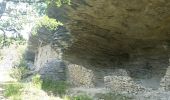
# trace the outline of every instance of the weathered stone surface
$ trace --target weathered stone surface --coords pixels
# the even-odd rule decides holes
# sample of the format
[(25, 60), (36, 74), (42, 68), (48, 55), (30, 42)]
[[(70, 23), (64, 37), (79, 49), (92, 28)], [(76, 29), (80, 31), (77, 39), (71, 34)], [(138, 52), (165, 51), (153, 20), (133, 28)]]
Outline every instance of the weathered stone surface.
[[(70, 82), (79, 87), (103, 87), (105, 86), (112, 89), (113, 91), (124, 92), (136, 93), (143, 90), (145, 88), (156, 90), (160, 89), (160, 85), (167, 88), (169, 86), (168, 82), (163, 80), (170, 80), (167, 77), (169, 62), (168, 60), (170, 56), (170, 22), (170, 1), (166, 0), (97, 0), (72, 0), (72, 5), (64, 5), (58, 9), (52, 5), (48, 8), (48, 15), (62, 22), (66, 28), (60, 26), (53, 34), (47, 35), (44, 29), (41, 33), (44, 34), (39, 36), (42, 38), (38, 38), (43, 45), (50, 44), (55, 53), (59, 51), (59, 55), (52, 54), (53, 58), (57, 57), (63, 60), (68, 62), (68, 78)], [(44, 59), (47, 55), (45, 55), (40, 59)], [(47, 62), (43, 60), (39, 62)]]
[[(87, 68), (93, 70), (95, 76), (102, 76), (95, 79), (100, 79), (100, 77), (102, 81), (104, 76), (113, 75), (109, 73), (115, 71), (107, 71), (106, 74), (101, 74), (97, 70), (101, 70), (119, 68), (125, 69), (129, 71), (129, 75), (132, 79), (136, 81), (141, 80), (145, 87), (147, 83), (148, 84), (156, 83), (154, 87), (158, 89), (161, 79), (165, 75), (168, 64), (169, 55), (170, 47), (170, 32), (169, 30), (170, 26), (169, 22), (170, 10), (170, 1), (164, 0), (141, 0), (143, 1), (134, 0), (130, 1), (126, 0), (92, 0), (72, 0), (72, 5), (64, 5), (58, 9), (52, 5), (48, 10), (48, 15), (64, 23), (69, 31), (72, 42), (65, 42), (69, 44), (67, 48), (64, 48), (64, 51), (62, 55), (63, 59), (75, 64), (82, 65)], [(153, 87), (149, 85), (147, 87)], [(150, 78), (151, 82), (148, 81)]]
[(95, 79), (93, 71), (85, 68), (82, 66), (73, 64), (69, 64), (68, 67), (68, 73), (70, 84), (71, 82), (74, 86), (81, 87), (86, 87), (90, 88), (88, 87), (92, 87), (96, 86), (94, 84)]
[(165, 76), (162, 78), (160, 85), (161, 87), (160, 88), (164, 89), (162, 90), (170, 91), (170, 65), (167, 69)]
[(134, 82), (132, 78), (129, 76), (127, 71), (122, 69), (116, 69), (114, 73), (113, 71), (113, 75), (107, 76), (104, 77), (104, 79), (105, 87), (110, 90), (117, 93), (135, 93), (142, 92), (146, 89), (145, 88), (138, 84)]
[(57, 52), (56, 52), (52, 49), (50, 45), (45, 45), (47, 46), (39, 47), (37, 55), (35, 59), (35, 65), (37, 70), (39, 70), (44, 64), (49, 62), (49, 60), (56, 59), (57, 56), (58, 58), (58, 56)]
[(129, 76), (106, 76), (104, 79), (106, 87), (109, 89), (110, 89), (115, 92), (120, 93), (137, 93), (145, 90), (144, 87), (143, 87), (139, 85), (134, 82), (133, 81)]
[(43, 65), (42, 66), (39, 71), (39, 73), (43, 79), (47, 79), (46, 78), (48, 79), (60, 81), (65, 81), (66, 80), (65, 65), (62, 61), (55, 59), (51, 60), (48, 61), (50, 62), (48, 62)]
[[(93, 1), (89, 0), (72, 0), (72, 6), (65, 5), (60, 8), (53, 7), (52, 5), (48, 12), (49, 16), (53, 17), (63, 22), (70, 31), (71, 37), (73, 41), (69, 47), (65, 51), (63, 55), (65, 59), (70, 61), (74, 63), (86, 62), (93, 65), (106, 66), (117, 65), (123, 63), (129, 62), (129, 60), (134, 60), (141, 57), (145, 60), (152, 59), (152, 56), (156, 56), (167, 55), (169, 47), (169, 42), (170, 32), (169, 30), (170, 26), (169, 21), (170, 12), (169, 14), (170, 9), (169, 4), (170, 6), (170, 1), (160, 0), (150, 0), (152, 1), (144, 0), (140, 1), (134, 0), (133, 1), (121, 0), (97, 0)], [(167, 60), (168, 56), (164, 59)]]
[(34, 69), (39, 72), (39, 74), (43, 77), (41, 78), (46, 78), (54, 80), (66, 80), (66, 76), (65, 69), (66, 69), (65, 65), (63, 61), (61, 61), (60, 56), (60, 54), (52, 49), (50, 45), (46, 45), (46, 46), (39, 47), (38, 52), (35, 58), (35, 63), (33, 64), (37, 67)]

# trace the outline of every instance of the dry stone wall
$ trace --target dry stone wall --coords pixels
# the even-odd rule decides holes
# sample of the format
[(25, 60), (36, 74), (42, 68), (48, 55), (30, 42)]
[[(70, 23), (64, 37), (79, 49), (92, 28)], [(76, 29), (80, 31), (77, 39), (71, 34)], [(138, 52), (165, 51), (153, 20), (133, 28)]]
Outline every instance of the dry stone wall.
[(88, 88), (96, 86), (94, 85), (95, 77), (93, 71), (86, 68), (80, 65), (73, 64), (69, 64), (68, 67), (68, 74), (69, 80), (74, 86), (81, 87), (86, 87)]
[(105, 86), (109, 89), (114, 92), (121, 93), (136, 93), (141, 92), (145, 90), (145, 88), (141, 86), (140, 85), (135, 83), (131, 77), (127, 76), (107, 76), (105, 77), (104, 78)]
[[(160, 86), (161, 86), (161, 89), (168, 91), (170, 91), (170, 66), (167, 67), (169, 68), (167, 68), (165, 76), (162, 78)], [(170, 62), (170, 61), (169, 60), (169, 62)]]

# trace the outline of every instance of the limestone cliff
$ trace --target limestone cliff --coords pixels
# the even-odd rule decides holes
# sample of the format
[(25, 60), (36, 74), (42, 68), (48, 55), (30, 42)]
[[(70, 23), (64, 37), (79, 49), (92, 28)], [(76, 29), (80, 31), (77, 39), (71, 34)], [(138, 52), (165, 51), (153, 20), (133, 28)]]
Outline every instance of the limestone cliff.
[(80, 60), (86, 61), (91, 64), (102, 63), (98, 65), (106, 66), (103, 61), (111, 62), (116, 64), (127, 61), (136, 59), (136, 56), (141, 57), (143, 56), (143, 59), (152, 59), (153, 56), (160, 56), (163, 58), (167, 58), (168, 48), (169, 50), (170, 30), (169, 31), (170, 26), (169, 22), (170, 12), (169, 14), (170, 6), (169, 8), (170, 3), (169, 1), (161, 0), (141, 0), (143, 1), (134, 0), (130, 1), (126, 0), (99, 0), (72, 0), (72, 5), (68, 6), (64, 6), (60, 8), (53, 7), (49, 8), (48, 15), (62, 21), (69, 30), (71, 34), (74, 41), (71, 46), (67, 49), (65, 53), (67, 57), (65, 59), (71, 60), (75, 57)]
[[(115, 91), (122, 91), (120, 87), (123, 85), (128, 87), (122, 90), (127, 90), (132, 89), (131, 92), (136, 91), (141, 91), (146, 88), (157, 89), (164, 87), (168, 88), (169, 84), (163, 84), (167, 82), (164, 80), (170, 80), (167, 69), (169, 65), (170, 43), (170, 1), (166, 0), (72, 0), (71, 5), (63, 5), (62, 7), (58, 8), (51, 4), (48, 9), (48, 15), (64, 23), (64, 27), (59, 27), (52, 35), (48, 35), (49, 32), (38, 32), (44, 34), (39, 36), (42, 41), (43, 46), (48, 44), (52, 47), (54, 51), (59, 52), (62, 54), (58, 58), (63, 61), (68, 65), (66, 68), (68, 72), (68, 79), (72, 81), (76, 86), (97, 87), (109, 86), (113, 88), (112, 83), (117, 84), (118, 90), (115, 86)], [(125, 79), (125, 84), (120, 85), (123, 76)], [(49, 36), (44, 41), (43, 35)], [(78, 75), (84, 77), (84, 78), (79, 79)]]

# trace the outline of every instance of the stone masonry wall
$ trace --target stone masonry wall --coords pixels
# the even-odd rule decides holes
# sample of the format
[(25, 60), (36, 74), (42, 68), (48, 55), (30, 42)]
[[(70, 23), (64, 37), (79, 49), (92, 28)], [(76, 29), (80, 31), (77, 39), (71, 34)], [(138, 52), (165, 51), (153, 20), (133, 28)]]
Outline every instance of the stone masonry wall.
[(80, 87), (94, 87), (94, 79), (95, 79), (93, 71), (83, 67), (83, 66), (78, 65), (74, 64), (69, 64), (68, 67), (68, 75), (70, 83), (75, 86)]
[[(160, 85), (163, 90), (168, 90), (169, 92), (170, 88), (170, 65), (169, 65), (166, 72), (165, 76), (162, 78), (161, 83)], [(170, 60), (169, 61), (170, 63)]]

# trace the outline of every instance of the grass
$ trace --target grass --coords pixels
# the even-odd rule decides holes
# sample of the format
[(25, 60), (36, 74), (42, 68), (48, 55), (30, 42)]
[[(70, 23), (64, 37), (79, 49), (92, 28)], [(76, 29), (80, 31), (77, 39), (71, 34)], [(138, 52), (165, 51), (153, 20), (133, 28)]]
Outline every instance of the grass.
[(11, 100), (22, 100), (22, 97), (19, 95), (15, 95), (13, 96), (12, 96), (8, 99)]
[(86, 95), (76, 95), (78, 96), (74, 96), (69, 99), (70, 100), (93, 100), (90, 96)]
[(56, 95), (61, 97), (65, 95), (68, 88), (68, 83), (65, 81), (59, 81), (51, 80), (47, 78), (45, 79), (41, 79), (41, 76), (37, 74), (38, 75), (36, 75), (32, 77), (32, 81), (33, 85), (45, 91), (49, 94)]
[(42, 89), (49, 93), (53, 93), (51, 94), (56, 95), (62, 96), (66, 94), (66, 90), (68, 89), (68, 85), (67, 82), (63, 81), (55, 81), (47, 79), (45, 79), (44, 81), (43, 79), (42, 86), (41, 85)]
[(4, 96), (7, 97), (13, 97), (18, 98), (21, 94), (22, 91), (21, 91), (23, 87), (22, 84), (18, 83), (12, 83), (5, 85), (5, 86), (4, 90), (5, 88), (4, 92)]

